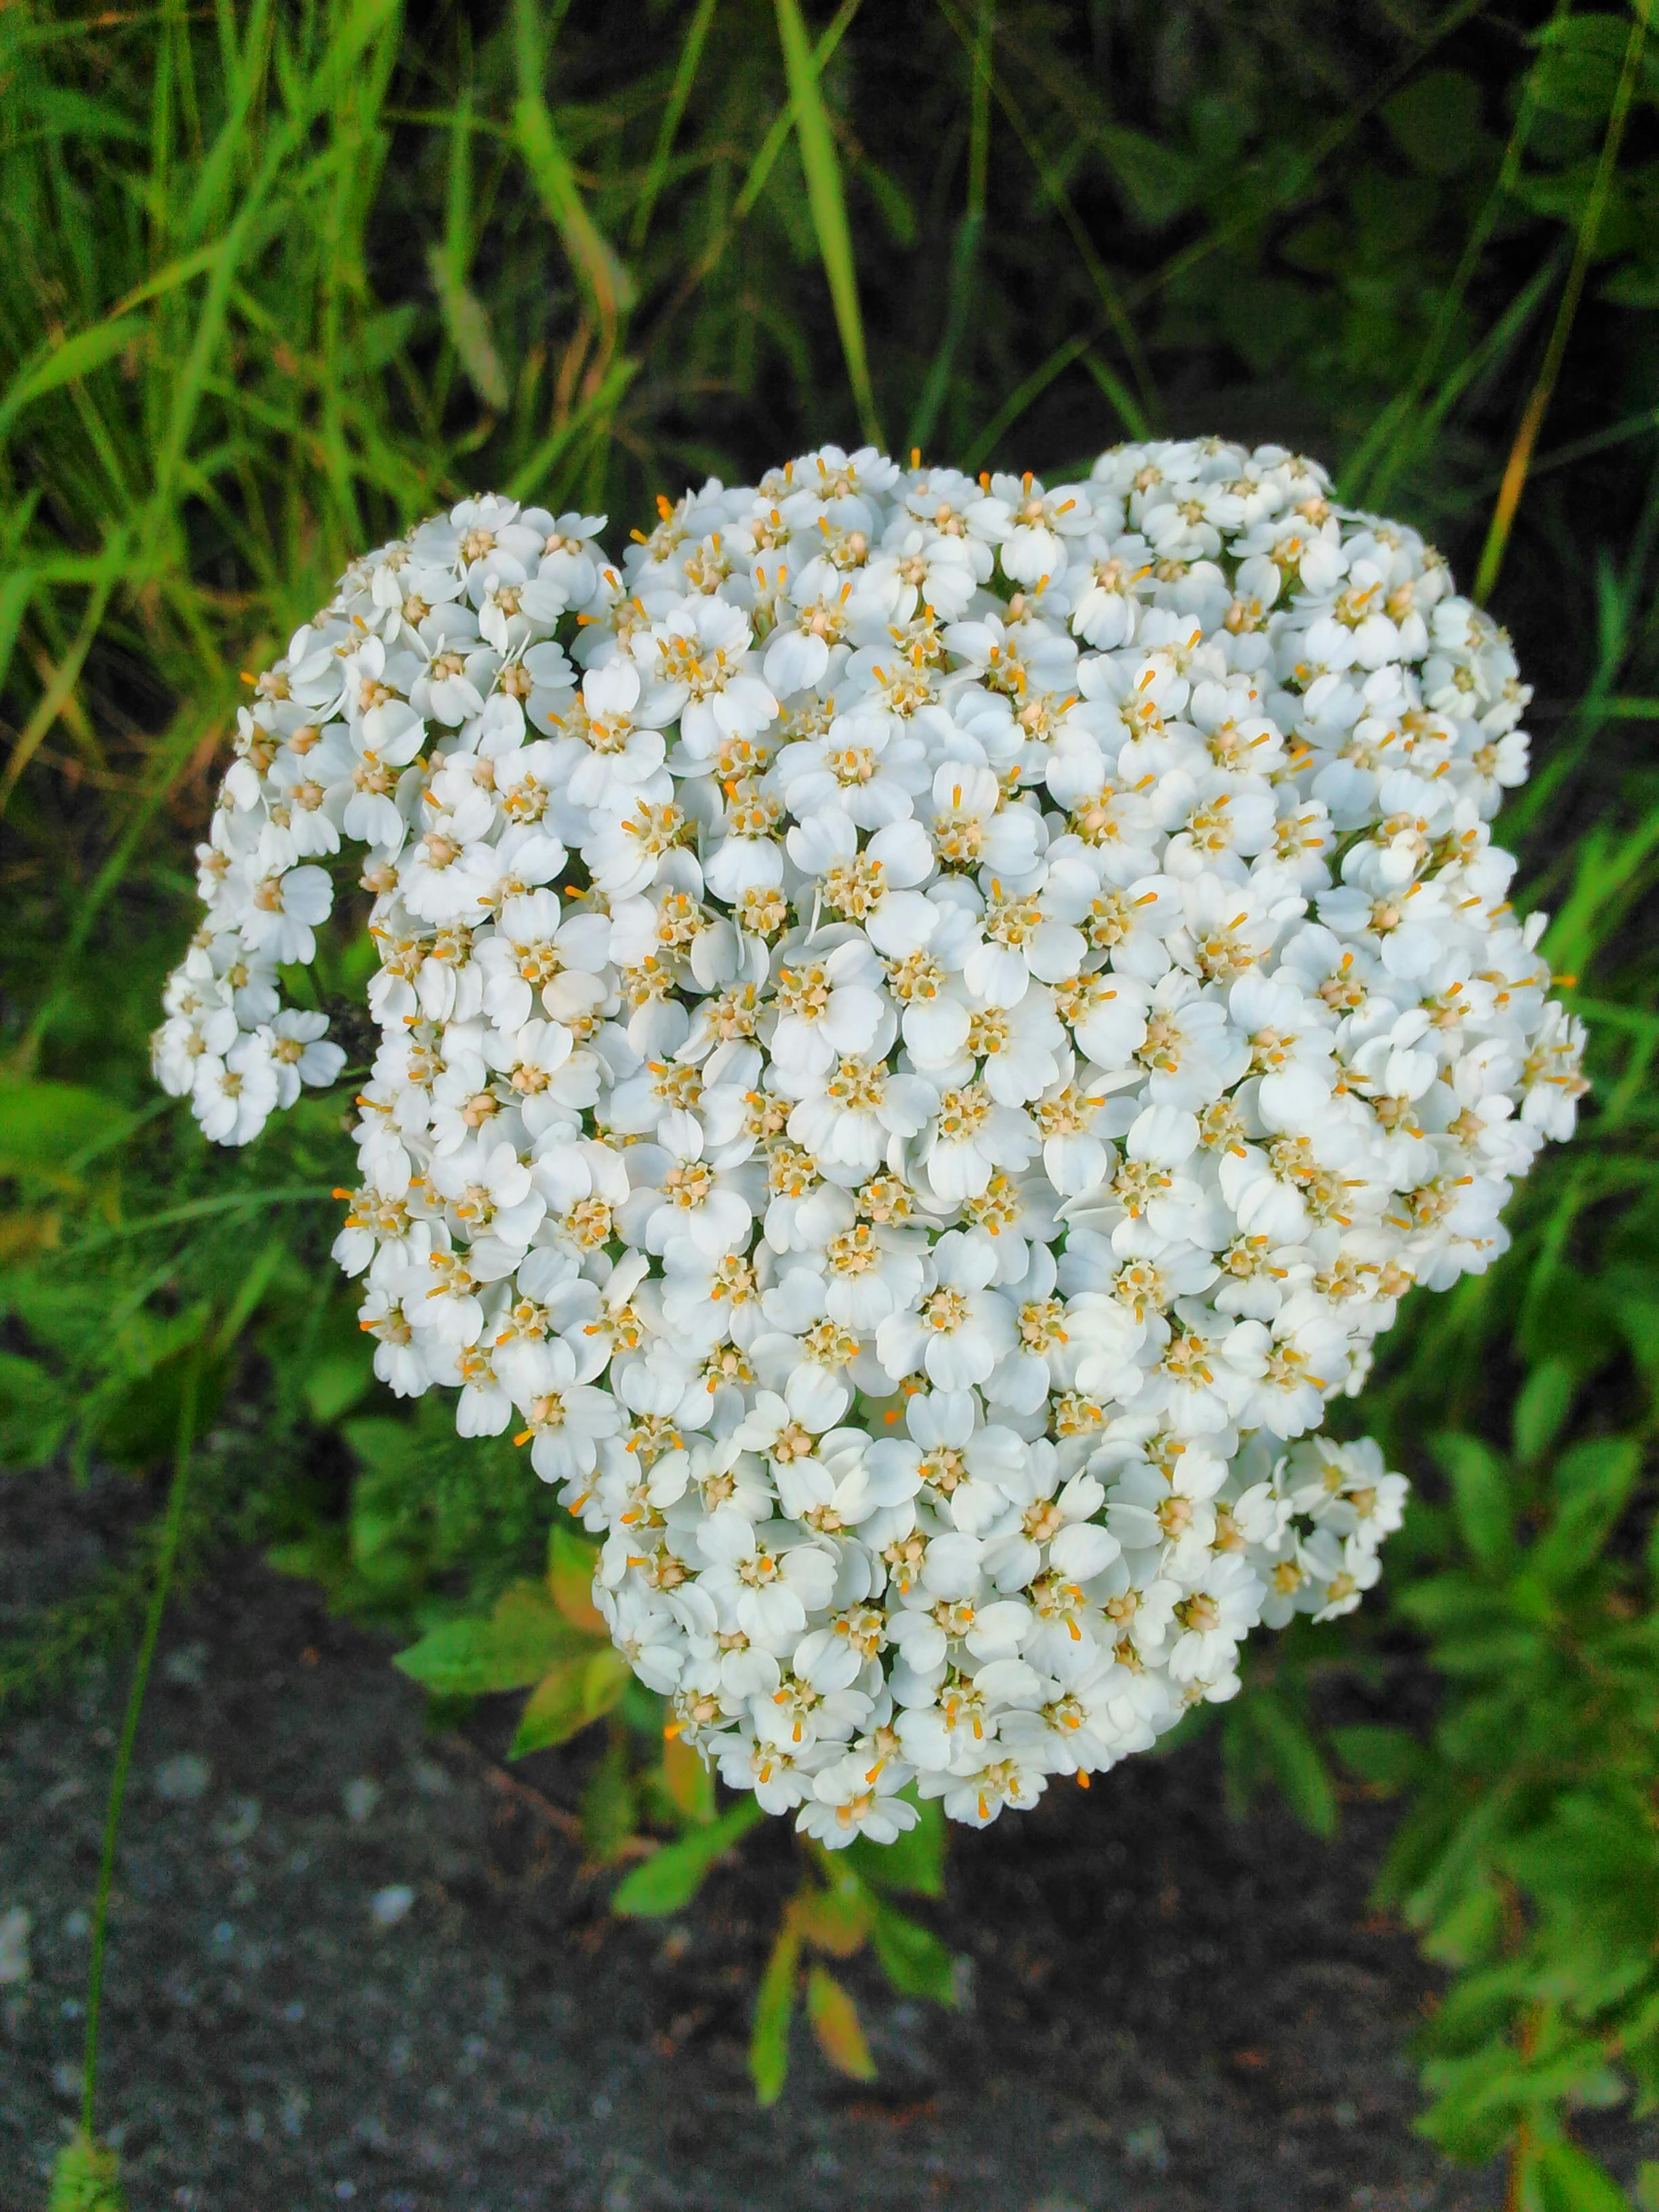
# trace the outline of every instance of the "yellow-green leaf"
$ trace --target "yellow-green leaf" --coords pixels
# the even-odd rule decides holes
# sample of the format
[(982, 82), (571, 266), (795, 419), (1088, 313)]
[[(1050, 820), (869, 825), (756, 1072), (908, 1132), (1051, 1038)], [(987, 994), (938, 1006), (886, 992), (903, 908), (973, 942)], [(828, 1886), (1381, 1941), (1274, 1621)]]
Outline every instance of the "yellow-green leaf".
[(871, 1929), (873, 1900), (854, 1874), (839, 1871), (828, 1887), (811, 1892), (800, 1900), (799, 1915), (803, 1936), (813, 1948), (836, 1958), (853, 1955), (865, 1942)]
[(126, 2212), (126, 2199), (120, 2183), (116, 2154), (98, 2143), (80, 2128), (60, 2151), (52, 2170), (47, 2212)]
[(504, 1592), (489, 1616), (443, 1623), (393, 1660), (400, 1669), (440, 1695), (469, 1695), (517, 1688), (543, 1678), (553, 1666), (580, 1648), (568, 1622), (558, 1613), (545, 1587), (537, 1583), (520, 1582)]
[(629, 1664), (621, 1653), (609, 1646), (561, 1662), (537, 1685), (524, 1709), (508, 1753), (514, 1759), (562, 1742), (609, 1711), (619, 1700), (629, 1676)]
[(547, 1583), (556, 1609), (574, 1629), (596, 1638), (608, 1638), (609, 1630), (592, 1596), (592, 1583), (599, 1548), (562, 1522), (555, 1524), (549, 1536)]
[(660, 1767), (662, 1784), (669, 1801), (690, 1820), (701, 1825), (711, 1821), (714, 1814), (714, 1787), (713, 1773), (702, 1756), (678, 1734), (665, 1739)]
[(865, 2081), (875, 2078), (876, 2069), (852, 1996), (823, 1966), (815, 1963), (810, 1970), (807, 1986), (807, 2013), (814, 2034), (823, 2054), (841, 2073)]
[(519, 93), (513, 107), (512, 134), (544, 206), (560, 233), (565, 249), (605, 327), (612, 333), (635, 296), (631, 278), (588, 211), (543, 90), (544, 58), (535, 0), (518, 0), (514, 10), (514, 40)]
[(508, 405), (511, 388), (495, 342), (488, 313), (474, 291), (458, 273), (442, 246), (433, 246), (428, 254), (428, 264), (444, 329), (477, 397), (497, 414)]

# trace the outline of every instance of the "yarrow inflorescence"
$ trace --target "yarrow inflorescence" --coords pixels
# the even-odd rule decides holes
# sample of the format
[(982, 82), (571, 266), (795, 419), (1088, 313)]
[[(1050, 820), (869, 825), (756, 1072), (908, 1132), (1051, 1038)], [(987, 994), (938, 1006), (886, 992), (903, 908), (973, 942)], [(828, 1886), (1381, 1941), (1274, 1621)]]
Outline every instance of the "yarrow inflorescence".
[(342, 845), (366, 845), (380, 1048), (358, 1101), (359, 1183), (336, 1248), (394, 1392), (453, 1388), (462, 1434), (515, 1432), (564, 1505), (604, 1538), (595, 1593), (620, 1649), (725, 1779), (827, 1844), (894, 1838), (926, 1796), (972, 1825), (1150, 1745), (1195, 1701), (1231, 1697), (1247, 1632), (1356, 1605), (1406, 1494), (1373, 1445), (1319, 1437), (1326, 1402), (1356, 1390), (1404, 1292), (1490, 1265), (1511, 1182), (1574, 1122), (1583, 1033), (1559, 1004), (1487, 821), (1527, 769), (1526, 699), (1508, 642), (1412, 529), (1339, 507), (1319, 467), (1281, 449), (1196, 441), (1115, 447), (1078, 483), (927, 468), (826, 446), (745, 488), (690, 491), (612, 564), (597, 542), (604, 520), (477, 496), (363, 560), (255, 688), (199, 868), (206, 921), (169, 985), (155, 1066), (215, 1140), (237, 1145), (344, 1062), (320, 1015), (281, 1007), (279, 970), (312, 959)]

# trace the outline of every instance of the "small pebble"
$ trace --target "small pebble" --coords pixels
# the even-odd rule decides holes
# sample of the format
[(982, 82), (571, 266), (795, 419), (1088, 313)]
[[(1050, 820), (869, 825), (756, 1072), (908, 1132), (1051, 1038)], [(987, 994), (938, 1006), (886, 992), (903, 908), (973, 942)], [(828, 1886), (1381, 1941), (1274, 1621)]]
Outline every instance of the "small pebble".
[(225, 1812), (215, 1824), (213, 1832), (216, 1841), (224, 1846), (235, 1846), (246, 1842), (257, 1832), (261, 1818), (261, 1805), (256, 1797), (244, 1796), (233, 1799)]
[(63, 1932), (65, 1937), (74, 1940), (82, 1940), (90, 1936), (92, 1923), (90, 1913), (83, 1908), (76, 1908), (65, 1916), (63, 1924)]
[(195, 1689), (201, 1686), (209, 1654), (206, 1643), (197, 1641), (171, 1652), (164, 1662), (163, 1673), (169, 1681)]
[(380, 1784), (366, 1777), (359, 1777), (348, 1781), (342, 1790), (342, 1802), (348, 1820), (355, 1825), (361, 1825), (370, 1818), (382, 1795)]
[(0, 1913), (0, 1985), (21, 1984), (29, 1979), (31, 1970), (27, 1943), (33, 1926), (32, 1914), (23, 1906), (13, 1906)]
[(1145, 2166), (1159, 2172), (1167, 2168), (1170, 2161), (1168, 2148), (1162, 2127), (1155, 2120), (1128, 2133), (1123, 2141), (1126, 2157), (1133, 2163)]
[(152, 1783), (157, 1795), (171, 1802), (189, 1803), (198, 1801), (207, 1790), (212, 1774), (207, 1760), (194, 1753), (179, 1753), (161, 1763), (155, 1770)]
[(409, 1911), (415, 1902), (416, 1892), (410, 1885), (398, 1884), (386, 1887), (376, 1893), (371, 1899), (371, 1911), (375, 1923), (382, 1928), (388, 1928), (398, 1923)]

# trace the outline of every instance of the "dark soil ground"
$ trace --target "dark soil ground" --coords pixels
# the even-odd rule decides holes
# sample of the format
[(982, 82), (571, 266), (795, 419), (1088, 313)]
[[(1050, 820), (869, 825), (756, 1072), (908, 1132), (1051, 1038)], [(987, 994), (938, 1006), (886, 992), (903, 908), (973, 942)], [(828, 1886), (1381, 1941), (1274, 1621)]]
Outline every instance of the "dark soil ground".
[[(386, 1664), (385, 1644), (329, 1619), (313, 1590), (233, 1559), (174, 1613), (138, 1739), (112, 1925), (100, 2114), (122, 2154), (133, 2211), (295, 2212), (348, 2202), (368, 2212), (1470, 2212), (1501, 2203), (1501, 2176), (1453, 2169), (1411, 2131), (1417, 2085), (1403, 2046), (1433, 1987), (1408, 1938), (1368, 1912), (1365, 1891), (1386, 1836), (1386, 1808), (1349, 1806), (1339, 1844), (1322, 1846), (1276, 1808), (1230, 1821), (1209, 1742), (1127, 1769), (952, 1845), (950, 1896), (932, 1919), (966, 1961), (967, 2005), (954, 2014), (897, 2000), (860, 1960), (848, 1969), (870, 2030), (880, 2080), (864, 2087), (832, 2075), (800, 2033), (783, 2102), (757, 2112), (744, 2073), (747, 2013), (760, 1958), (794, 1867), (787, 1832), (769, 1826), (681, 1923), (617, 1923), (543, 1792), (569, 1797), (572, 1776), (548, 1759), (504, 1771), (492, 1713), (465, 1739), (428, 1734), (418, 1692)], [(0, 1787), (0, 1974), (7, 1911), (27, 1912), (27, 1975), (0, 1986), (0, 2204), (32, 2212), (76, 2107), (91, 1895), (125, 1661), (10, 1731)], [(11, 1613), (43, 1596), (29, 1510), (9, 1514)], [(97, 1545), (71, 1526), (53, 1568)]]

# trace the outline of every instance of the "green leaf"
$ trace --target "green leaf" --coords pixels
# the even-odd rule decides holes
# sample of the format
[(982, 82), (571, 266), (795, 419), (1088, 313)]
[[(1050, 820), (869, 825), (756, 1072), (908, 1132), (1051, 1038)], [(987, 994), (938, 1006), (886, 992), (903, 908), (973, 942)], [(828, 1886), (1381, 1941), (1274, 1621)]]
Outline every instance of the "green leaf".
[(53, 2166), (46, 2212), (126, 2212), (126, 2199), (120, 2183), (117, 2154), (90, 2138), (84, 2130), (79, 2129), (64, 2146)]
[(1138, 219), (1151, 228), (1161, 228), (1187, 211), (1196, 198), (1203, 176), (1199, 164), (1192, 156), (1159, 139), (1126, 125), (1114, 125), (1102, 129), (1097, 135), (1111, 167)]
[(477, 397), (495, 413), (504, 412), (511, 398), (510, 388), (485, 307), (455, 268), (453, 258), (441, 242), (428, 249), (428, 265), (444, 329)]
[(142, 317), (129, 315), (97, 324), (67, 338), (21, 369), (0, 398), (0, 436), (3, 435), (20, 414), (46, 393), (93, 373), (138, 338), (146, 326)]
[(942, 1942), (930, 1931), (885, 1902), (878, 1899), (871, 1933), (878, 1958), (891, 1986), (902, 1995), (924, 1997), (947, 2006), (960, 2002), (955, 1960)]
[(1598, 288), (1596, 297), (1613, 304), (1638, 310), (1650, 310), (1659, 307), (1659, 266), (1632, 264), (1620, 269)]
[(1433, 1765), (1432, 1755), (1425, 1745), (1407, 1729), (1382, 1724), (1355, 1723), (1332, 1729), (1328, 1737), (1339, 1759), (1349, 1771), (1376, 1790), (1395, 1792), (1422, 1779)]
[(490, 1615), (452, 1621), (433, 1629), (416, 1644), (394, 1656), (395, 1665), (439, 1695), (474, 1694), (512, 1689), (536, 1682), (580, 1647), (575, 1633), (557, 1610), (544, 1584), (526, 1581), (515, 1584), (501, 1595)]
[(71, 1397), (56, 1376), (37, 1361), (20, 1353), (0, 1349), (0, 1462), (13, 1469), (43, 1467), (56, 1453), (76, 1408)]
[(27, 121), (24, 131), (6, 133), (9, 147), (22, 143), (33, 135), (58, 137), (70, 136), (77, 139), (118, 138), (142, 141), (145, 134), (142, 125), (118, 108), (76, 88), (65, 85), (25, 84), (9, 88), (16, 102), (17, 119)]
[(599, 1865), (611, 1863), (635, 1833), (637, 1826), (637, 1795), (633, 1780), (627, 1735), (624, 1729), (614, 1728), (608, 1743), (590, 1772), (580, 1799), (580, 1820), (584, 1842), (588, 1856)]
[(1516, 1401), (1512, 1419), (1512, 1439), (1516, 1458), (1523, 1465), (1530, 1465), (1551, 1448), (1564, 1426), (1578, 1388), (1579, 1375), (1570, 1362), (1553, 1357), (1531, 1370)]
[(1548, 1654), (1547, 1640), (1537, 1630), (1516, 1625), (1495, 1624), (1466, 1633), (1449, 1633), (1436, 1639), (1431, 1648), (1432, 1661), (1443, 1672), (1456, 1676), (1512, 1680), (1531, 1673)]
[(1458, 1526), (1470, 1553), (1482, 1567), (1493, 1573), (1505, 1572), (1513, 1565), (1516, 1548), (1511, 1479), (1504, 1461), (1481, 1439), (1462, 1432), (1443, 1431), (1430, 1440), (1433, 1454), (1450, 1481)]
[[(1425, 1955), (1445, 1964), (1465, 1968), (1493, 1956), (1505, 1931), (1506, 1899), (1495, 1887), (1474, 1886), (1437, 1917), (1420, 1939)], [(1497, 2001), (1497, 2012), (1491, 2027), (1483, 2026), (1482, 2033), (1496, 2033), (1509, 2021), (1516, 1990), (1512, 1983), (1504, 1985)], [(1471, 1984), (1467, 1977), (1455, 1988), (1436, 2022), (1437, 2033), (1443, 2038), (1449, 2008), (1470, 1996)]]
[(1265, 1758), (1265, 1763), (1284, 1797), (1304, 1824), (1316, 1834), (1329, 1838), (1339, 1826), (1337, 1802), (1329, 1773), (1308, 1726), (1271, 1689), (1258, 1687), (1248, 1692), (1238, 1707), (1240, 1718), (1249, 1728)]
[[(1557, 16), (1536, 37), (1541, 51), (1532, 73), (1534, 97), (1547, 110), (1586, 121), (1599, 121), (1609, 114), (1622, 70), (1632, 27), (1622, 14), (1596, 11)], [(1654, 60), (1650, 54), (1638, 82), (1638, 91), (1653, 98), (1655, 87)]]
[(631, 1673), (623, 1654), (608, 1645), (561, 1661), (537, 1684), (523, 1710), (507, 1755), (514, 1759), (562, 1743), (609, 1711), (619, 1699)]
[(368, 1394), (374, 1382), (372, 1348), (364, 1342), (349, 1343), (319, 1353), (307, 1369), (301, 1386), (307, 1410), (315, 1422), (323, 1426), (331, 1425)]
[(66, 1082), (0, 1078), (0, 1176), (17, 1176), (71, 1190), (81, 1187), (77, 1156), (114, 1138), (134, 1120), (131, 1112), (96, 1091)]
[[(113, 1394), (100, 1412), (94, 1433), (99, 1452), (118, 1465), (141, 1470), (167, 1459), (174, 1451), (185, 1392), (192, 1391), (200, 1425), (206, 1428), (216, 1414), (228, 1377), (228, 1361), (223, 1357), (202, 1356), (198, 1334), (191, 1334), (148, 1370)], [(205, 1310), (199, 1318), (198, 1328), (207, 1319)]]
[(612, 1895), (611, 1910), (624, 1917), (660, 1917), (679, 1910), (695, 1896), (714, 1862), (764, 1816), (753, 1796), (745, 1796), (708, 1826), (695, 1829), (675, 1843), (665, 1846), (629, 1872)]
[(1563, 2139), (1537, 2145), (1528, 2160), (1528, 2175), (1541, 2212), (1629, 2212), (1629, 2200), (1603, 2166), (1576, 2145)]
[(860, 2081), (874, 2080), (877, 2070), (865, 2037), (854, 2001), (842, 1984), (821, 1964), (813, 1963), (807, 1981), (807, 2014), (817, 2043), (830, 2063), (843, 2075)]
[(857, 175), (868, 189), (896, 244), (907, 252), (915, 246), (917, 233), (916, 211), (909, 198), (897, 180), (866, 154), (859, 160)]
[(757, 1990), (749, 2049), (749, 2067), (759, 2104), (764, 2106), (775, 2103), (787, 2077), (788, 2039), (797, 1993), (800, 1936), (792, 1907), (786, 1914)]
[(942, 1895), (945, 1885), (945, 1860), (947, 1838), (946, 1825), (938, 1800), (916, 1801), (911, 1790), (901, 1794), (917, 1805), (919, 1821), (885, 1847), (860, 1838), (848, 1848), (848, 1857), (866, 1881), (883, 1889), (933, 1897)]
[(542, 50), (540, 11), (536, 0), (515, 0), (514, 13), (514, 52), (519, 94), (513, 106), (512, 135), (546, 212), (556, 227), (573, 268), (588, 294), (603, 327), (613, 332), (635, 301), (633, 280), (589, 212), (543, 89), (546, 60)]
[(419, 1451), (419, 1442), (414, 1425), (404, 1419), (379, 1415), (363, 1417), (347, 1425), (343, 1432), (349, 1448), (367, 1469), (376, 1473), (401, 1474), (411, 1467)]
[(1533, 1547), (1528, 1564), (1532, 1572), (1547, 1586), (1557, 1588), (1583, 1571), (1601, 1551), (1629, 1501), (1642, 1468), (1643, 1446), (1634, 1437), (1590, 1440), (1570, 1449), (1557, 1464), (1552, 1487), (1558, 1504), (1553, 1520)]
[(1634, 2190), (1635, 2202), (1640, 2212), (1659, 2212), (1659, 2161), (1644, 2160), (1638, 2168)]
[(711, 1821), (715, 1816), (714, 1775), (704, 1757), (678, 1733), (665, 1739), (659, 1770), (663, 1790), (669, 1803), (688, 1820), (702, 1825)]
[(869, 1937), (876, 1900), (854, 1869), (842, 1863), (830, 1866), (825, 1887), (806, 1890), (797, 1901), (799, 1923), (804, 1940), (815, 1948), (841, 1959), (855, 1954)]
[(1486, 137), (1481, 127), (1482, 97), (1480, 86), (1472, 76), (1453, 69), (1437, 69), (1419, 75), (1382, 104), (1381, 114), (1401, 153), (1413, 167), (1432, 176), (1454, 176), (1478, 156)]
[(592, 1587), (600, 1548), (564, 1522), (556, 1522), (550, 1531), (548, 1551), (548, 1583), (555, 1605), (566, 1620), (582, 1633), (605, 1638), (610, 1632), (592, 1598)]

